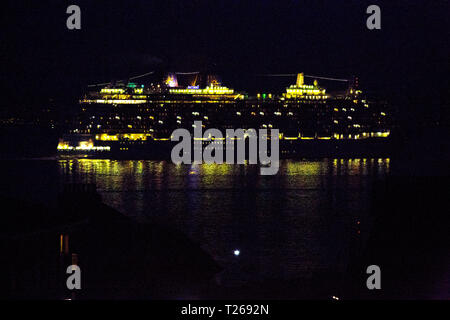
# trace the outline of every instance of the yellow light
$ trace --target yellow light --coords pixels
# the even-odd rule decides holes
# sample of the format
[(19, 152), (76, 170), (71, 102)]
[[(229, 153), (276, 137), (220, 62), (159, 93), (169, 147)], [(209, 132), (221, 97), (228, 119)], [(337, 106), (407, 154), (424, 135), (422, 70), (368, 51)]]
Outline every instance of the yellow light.
[(68, 142), (60, 141), (59, 142), (57, 148), (59, 150), (64, 150), (71, 149), (71, 147), (70, 147)]
[(97, 99), (95, 100), (85, 99), (80, 101), (82, 102), (80, 103), (93, 103), (112, 104), (141, 104), (147, 102), (147, 100), (141, 99)]
[(110, 88), (104, 88), (99, 92), (104, 93), (124, 93), (125, 91), (124, 89)]

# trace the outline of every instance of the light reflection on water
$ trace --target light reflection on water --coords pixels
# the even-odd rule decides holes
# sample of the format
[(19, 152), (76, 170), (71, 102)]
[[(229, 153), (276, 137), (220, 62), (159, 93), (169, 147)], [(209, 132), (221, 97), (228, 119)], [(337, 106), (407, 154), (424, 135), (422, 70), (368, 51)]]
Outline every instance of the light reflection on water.
[(250, 185), (257, 188), (304, 188), (311, 189), (327, 187), (324, 183), (330, 177), (335, 181), (344, 176), (350, 177), (353, 182), (367, 178), (382, 178), (389, 173), (389, 159), (334, 159), (319, 161), (281, 161), (278, 174), (274, 176), (259, 176), (259, 167), (255, 165), (231, 165), (225, 164), (177, 165), (164, 161), (131, 160), (125, 161), (88, 159), (58, 160), (59, 172), (67, 180), (72, 180), (80, 182), (96, 182), (99, 189), (105, 192), (189, 189), (234, 189)]
[[(319, 270), (343, 271), (355, 247), (356, 221), (362, 221), (362, 230), (369, 230), (371, 222), (369, 214), (371, 186), (374, 179), (383, 179), (389, 172), (389, 159), (331, 159), (319, 161), (281, 161), (279, 172), (276, 176), (261, 176), (257, 165), (176, 165), (163, 161), (124, 161), (79, 159), (58, 161), (60, 176), (67, 180), (74, 179), (78, 182), (95, 182), (105, 202), (127, 215), (142, 220), (152, 219), (180, 230), (202, 246), (218, 262), (225, 268), (220, 280), (225, 285), (239, 284), (247, 281), (277, 278), (286, 280), (296, 278), (307, 277)], [(239, 258), (233, 253), (236, 249), (240, 250)], [(364, 231), (360, 237), (364, 238)]]
[[(2, 193), (11, 192), (17, 196), (33, 195), (39, 199), (55, 199), (59, 185), (69, 182), (95, 182), (105, 203), (115, 208), (124, 214), (142, 221), (150, 220), (168, 225), (179, 230), (201, 245), (225, 269), (220, 278), (223, 284), (231, 285), (253, 280), (272, 279), (289, 279), (307, 277), (319, 270), (341, 271), (345, 269), (350, 257), (357, 246), (354, 241), (363, 241), (370, 228), (371, 220), (369, 213), (372, 182), (389, 174), (390, 159), (329, 159), (314, 161), (282, 160), (276, 176), (261, 176), (257, 165), (176, 165), (163, 161), (132, 160), (128, 161), (81, 159), (69, 159), (54, 161), (28, 161), (3, 163), (1, 174), (15, 180), (9, 186), (11, 190), (2, 187)], [(239, 257), (233, 253), (237, 248), (240, 252)], [(361, 229), (361, 235), (356, 235), (357, 228)], [(361, 225), (357, 227), (356, 221), (361, 221)]]

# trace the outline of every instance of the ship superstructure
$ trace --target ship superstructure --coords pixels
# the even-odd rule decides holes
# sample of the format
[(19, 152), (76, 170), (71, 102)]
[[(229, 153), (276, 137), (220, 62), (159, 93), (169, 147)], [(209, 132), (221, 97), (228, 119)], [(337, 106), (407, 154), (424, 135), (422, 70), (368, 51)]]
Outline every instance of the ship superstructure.
[[(203, 128), (234, 129), (279, 129), (280, 147), (288, 156), (295, 147), (295, 142), (304, 140), (323, 141), (379, 139), (388, 137), (390, 132), (388, 111), (385, 104), (377, 102), (369, 102), (357, 87), (350, 86), (344, 94), (330, 94), (314, 80), (312, 84), (305, 84), (303, 73), (298, 73), (296, 84), (290, 85), (283, 94), (261, 93), (251, 96), (224, 86), (214, 78), (204, 88), (196, 84), (181, 87), (174, 75), (169, 75), (166, 80), (160, 84), (147, 86), (130, 82), (111, 84), (89, 93), (80, 100), (81, 111), (67, 135), (61, 139), (57, 149), (61, 152), (74, 151), (117, 152), (121, 153), (132, 152), (138, 147), (143, 149), (150, 144), (154, 147), (170, 140), (172, 132), (178, 128), (193, 129), (195, 121), (202, 121)], [(78, 143), (73, 141), (74, 135), (83, 138)]]

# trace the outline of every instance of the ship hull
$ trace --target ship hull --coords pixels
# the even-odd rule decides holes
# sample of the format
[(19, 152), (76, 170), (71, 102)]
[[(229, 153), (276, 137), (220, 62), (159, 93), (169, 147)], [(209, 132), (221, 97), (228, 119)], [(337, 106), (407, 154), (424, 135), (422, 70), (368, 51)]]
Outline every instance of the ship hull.
[[(391, 139), (387, 138), (368, 138), (359, 140), (350, 139), (346, 140), (337, 140), (333, 139), (325, 140), (316, 139), (306, 140), (279, 140), (279, 159), (317, 158), (344, 158), (375, 157), (390, 157), (393, 151)], [(70, 156), (75, 157), (124, 159), (170, 160), (173, 147), (179, 142), (167, 141), (115, 141), (100, 144), (103, 146), (110, 146), (110, 151), (87, 151), (86, 150), (57, 152), (60, 157)], [(193, 145), (193, 150), (203, 149), (211, 142), (204, 142), (200, 145)], [(249, 153), (249, 147), (247, 142), (245, 155), (247, 160)], [(225, 159), (226, 149), (231, 147), (225, 145), (224, 152), (224, 161)], [(235, 160), (236, 158), (236, 147), (233, 148)]]

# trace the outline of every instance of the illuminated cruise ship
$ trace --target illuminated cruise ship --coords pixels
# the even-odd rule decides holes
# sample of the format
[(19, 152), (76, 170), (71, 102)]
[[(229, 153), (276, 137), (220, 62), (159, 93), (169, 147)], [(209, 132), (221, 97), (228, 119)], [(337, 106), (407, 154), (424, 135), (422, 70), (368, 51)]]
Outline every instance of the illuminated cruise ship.
[[(185, 128), (192, 131), (196, 121), (202, 121), (202, 128), (235, 129), (279, 129), (280, 155), (286, 157), (350, 155), (361, 153), (384, 152), (390, 132), (389, 112), (385, 103), (367, 100), (355, 82), (351, 83), (346, 91), (331, 95), (314, 80), (312, 84), (306, 84), (304, 74), (299, 72), (295, 84), (290, 86), (281, 94), (261, 93), (251, 96), (243, 92), (238, 92), (221, 84), (215, 76), (208, 76), (206, 85), (202, 88), (194, 82), (187, 86), (180, 86), (175, 74), (169, 74), (166, 79), (158, 84), (145, 85), (128, 82), (120, 82), (108, 85), (96, 91), (86, 94), (80, 101), (81, 110), (69, 132), (61, 138), (57, 148), (60, 154), (81, 154), (110, 157), (150, 158), (155, 157), (170, 157), (170, 151), (175, 142), (171, 142), (171, 133), (178, 128)], [(208, 138), (203, 144), (211, 143)]]

